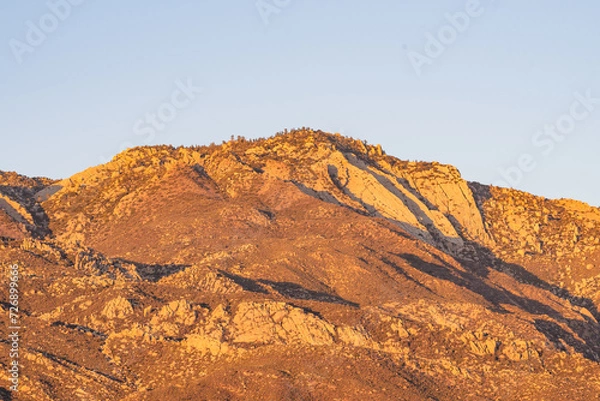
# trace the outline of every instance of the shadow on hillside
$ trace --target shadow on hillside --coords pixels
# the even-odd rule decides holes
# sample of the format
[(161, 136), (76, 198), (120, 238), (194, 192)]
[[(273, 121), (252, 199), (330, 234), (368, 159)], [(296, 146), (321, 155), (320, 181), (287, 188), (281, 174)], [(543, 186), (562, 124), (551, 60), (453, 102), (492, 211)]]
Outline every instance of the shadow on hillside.
[[(597, 347), (591, 347), (586, 339), (580, 340), (564, 329), (556, 323), (551, 321), (537, 319), (534, 324), (537, 330), (545, 335), (546, 339), (553, 344), (555, 348), (564, 351), (568, 351), (565, 344), (573, 348), (577, 352), (582, 354), (587, 359), (594, 361), (600, 361), (598, 358)], [(581, 335), (576, 332), (579, 336)]]
[(281, 295), (287, 298), (299, 300), (309, 300), (349, 306), (358, 307), (359, 305), (353, 302), (349, 301), (334, 294), (310, 290), (296, 283), (290, 282), (279, 282), (263, 279), (255, 280), (237, 275), (220, 269), (219, 273), (233, 281), (245, 291), (261, 294), (267, 294), (271, 293), (265, 288), (269, 288)]
[(59, 365), (60, 365), (70, 370), (86, 370), (94, 373), (105, 378), (118, 383), (122, 384), (125, 382), (123, 380), (115, 376), (108, 374), (96, 369), (88, 368), (70, 359), (63, 357), (57, 355), (49, 352), (43, 351), (39, 349), (32, 349), (32, 351), (36, 352)]
[(231, 280), (238, 285), (244, 290), (250, 292), (262, 294), (268, 294), (268, 291), (261, 285), (257, 281), (247, 278), (233, 274), (224, 270), (219, 270), (219, 273)]
[(167, 277), (182, 271), (187, 268), (191, 267), (191, 265), (169, 264), (144, 264), (125, 260), (119, 259), (119, 261), (131, 264), (136, 267), (136, 271), (143, 280), (152, 282), (156, 282), (165, 277)]
[(108, 335), (98, 331), (86, 326), (75, 324), (66, 323), (62, 321), (55, 321), (50, 325), (53, 327), (63, 327), (67, 329), (77, 331), (82, 333), (91, 335), (99, 338), (103, 340), (107, 339)]
[[(382, 255), (378, 255), (380, 261), (393, 269), (396, 273), (400, 275), (406, 280), (410, 282), (416, 286), (421, 288), (429, 292), (434, 292), (422, 283), (421, 283), (406, 272), (399, 264), (388, 258)], [(364, 245), (361, 245), (368, 251), (373, 254), (377, 254), (376, 250)], [(370, 263), (368, 261), (362, 258), (358, 258), (367, 265)]]
[(341, 206), (349, 208), (354, 211), (359, 213), (364, 214), (364, 212), (357, 209), (351, 208), (348, 206), (337, 201), (335, 197), (326, 191), (317, 191), (312, 189), (297, 181), (293, 180), (289, 181), (296, 186), (300, 191), (309, 196), (320, 200), (337, 206)]
[(489, 303), (492, 310), (498, 313), (509, 313), (506, 309), (502, 307), (502, 304), (514, 304), (513, 297), (507, 291), (493, 287), (484, 282), (483, 278), (468, 272), (463, 272), (450, 265), (438, 258), (439, 264), (427, 262), (414, 254), (392, 254), (404, 260), (412, 267), (435, 278), (448, 281), (458, 286), (466, 289), (483, 297)]
[[(578, 301), (583, 304), (590, 303), (588, 309), (594, 316), (595, 320), (582, 315), (584, 320), (566, 318), (558, 311), (550, 306), (531, 298), (514, 294), (506, 289), (491, 286), (485, 282), (483, 277), (470, 271), (464, 272), (436, 257), (439, 263), (430, 263), (413, 254), (393, 254), (403, 259), (412, 267), (424, 273), (436, 278), (447, 281), (481, 296), (492, 305), (492, 310), (502, 313), (509, 313), (502, 305), (514, 305), (531, 315), (544, 316), (548, 319), (535, 319), (535, 328), (541, 333), (552, 343), (562, 350), (561, 340), (588, 359), (593, 361), (600, 362), (600, 326), (597, 321), (598, 312), (590, 300), (573, 296), (567, 291), (551, 285), (540, 279), (520, 266), (503, 262), (496, 258), (489, 263), (490, 268), (509, 274), (521, 283), (533, 286), (545, 291), (550, 291), (555, 295), (576, 305)], [(562, 328), (560, 324), (567, 326), (577, 337)], [(465, 267), (472, 261), (462, 261), (461, 265)]]
[(359, 305), (353, 302), (344, 299), (336, 295), (310, 290), (298, 284), (290, 282), (277, 282), (266, 280), (259, 280), (259, 282), (269, 286), (270, 287), (281, 295), (289, 298), (301, 300), (312, 300), (322, 302), (345, 305), (347, 306), (358, 307)]
[[(0, 193), (4, 194), (13, 200), (18, 202), (31, 216), (33, 220), (33, 224), (26, 222), (25, 225), (33, 237), (40, 239), (52, 236), (52, 232), (49, 227), (50, 223), (50, 219), (36, 197), (36, 194), (39, 193), (41, 188), (33, 188), (17, 186), (10, 186), (2, 185), (0, 188)], [(52, 186), (41, 189), (43, 191), (57, 186)]]

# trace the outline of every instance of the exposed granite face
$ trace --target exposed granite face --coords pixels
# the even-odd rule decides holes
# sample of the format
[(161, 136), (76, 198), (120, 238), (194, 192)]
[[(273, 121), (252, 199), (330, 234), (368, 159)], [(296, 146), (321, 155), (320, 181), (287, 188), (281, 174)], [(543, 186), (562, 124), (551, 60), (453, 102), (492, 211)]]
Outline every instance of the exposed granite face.
[[(386, 155), (380, 146), (317, 131), (303, 130), (256, 141), (238, 140), (216, 146), (184, 148), (150, 147), (127, 150), (108, 162), (61, 181), (26, 178), (13, 173), (0, 173), (0, 260), (3, 266), (18, 262), (22, 272), (23, 346), (22, 399), (41, 400), (287, 399), (526, 400), (592, 400), (600, 391), (600, 210), (576, 201), (545, 199), (521, 192), (466, 182), (456, 168), (435, 163), (407, 162)], [(0, 362), (7, 364), (8, 344), (0, 342)], [(4, 303), (9, 298), (5, 285), (1, 291)]]

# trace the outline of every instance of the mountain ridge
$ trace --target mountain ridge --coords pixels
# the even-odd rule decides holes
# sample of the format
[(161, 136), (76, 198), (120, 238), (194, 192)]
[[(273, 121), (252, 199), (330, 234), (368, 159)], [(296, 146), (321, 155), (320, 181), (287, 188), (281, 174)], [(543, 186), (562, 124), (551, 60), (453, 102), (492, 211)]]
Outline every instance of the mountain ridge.
[(455, 167), (436, 163), (402, 161), (386, 154), (380, 146), (311, 129), (301, 129), (258, 140), (239, 139), (225, 144), (182, 148), (167, 146), (133, 148), (116, 155), (110, 162), (34, 189), (0, 185), (0, 193), (14, 203), (10, 212), (0, 204), (0, 258), (4, 264), (20, 261), (27, 283), (24, 307), (27, 311), (26, 354), (33, 367), (24, 374), (30, 399), (70, 399), (81, 389), (90, 399), (161, 400), (168, 394), (209, 399), (441, 399), (593, 399), (600, 388), (600, 240), (600, 210), (576, 201), (547, 199), (522, 192), (465, 181)]

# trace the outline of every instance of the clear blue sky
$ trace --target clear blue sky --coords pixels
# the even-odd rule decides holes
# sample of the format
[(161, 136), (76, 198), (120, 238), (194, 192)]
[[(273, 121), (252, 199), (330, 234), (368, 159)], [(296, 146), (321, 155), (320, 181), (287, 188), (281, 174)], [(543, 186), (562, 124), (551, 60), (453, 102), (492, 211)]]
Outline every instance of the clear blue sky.
[[(576, 92), (600, 98), (600, 5), (597, 1), (521, 0), (482, 0), (478, 9), (461, 0), (383, 0), (372, 2), (361, 0), (261, 0), (265, 10), (278, 10), (262, 18), (254, 0), (123, 1), (87, 0), (73, 7), (64, 21), (52, 16), (47, 2), (7, 0), (0, 3), (0, 169), (60, 179), (111, 157), (123, 146), (162, 143), (185, 145), (219, 142), (233, 135), (269, 136), (284, 128), (308, 126), (381, 143), (387, 152), (403, 159), (437, 161), (456, 165), (467, 179), (492, 184), (504, 180), (498, 170), (512, 168), (512, 186), (548, 197), (572, 197), (600, 206), (600, 101), (577, 104)], [(175, 117), (149, 135), (146, 113), (166, 112), (179, 82), (189, 81), (203, 89), (192, 102), (186, 101)], [(426, 56), (427, 34), (437, 35), (447, 33), (443, 54), (432, 54), (417, 74), (408, 54)], [(537, 131), (560, 120), (568, 133), (560, 143), (541, 132), (536, 146), (531, 143)], [(472, 12), (469, 23), (458, 19), (460, 33), (445, 18), (445, 13)], [(35, 37), (27, 21), (48, 31), (44, 40)], [(524, 153), (526, 170), (513, 170)]]

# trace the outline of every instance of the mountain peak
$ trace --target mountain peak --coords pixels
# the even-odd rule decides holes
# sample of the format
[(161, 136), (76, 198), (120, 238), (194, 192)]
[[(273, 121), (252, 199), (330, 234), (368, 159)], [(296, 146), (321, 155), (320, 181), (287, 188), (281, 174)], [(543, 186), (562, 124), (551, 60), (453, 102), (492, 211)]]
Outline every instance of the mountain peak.
[[(403, 161), (386, 154), (379, 145), (307, 128), (253, 140), (239, 138), (217, 145), (184, 147), (152, 146), (129, 149), (105, 163), (58, 182), (33, 180), (10, 174), (0, 176), (8, 185), (0, 186), (0, 255), (7, 264), (19, 260), (28, 288), (22, 307), (28, 311), (27, 372), (30, 399), (70, 400), (81, 384), (97, 399), (188, 399), (201, 393), (212, 399), (270, 399), (274, 387), (281, 390), (276, 399), (467, 399), (474, 394), (481, 399), (522, 398), (593, 399), (600, 389), (594, 381), (600, 374), (600, 209), (570, 200), (550, 200), (522, 192), (464, 181), (456, 167), (433, 163)], [(344, 378), (343, 385), (331, 380), (332, 374)], [(552, 387), (559, 382), (565, 385), (564, 391)], [(175, 379), (184, 387), (171, 387)], [(514, 392), (499, 391), (508, 385)]]

